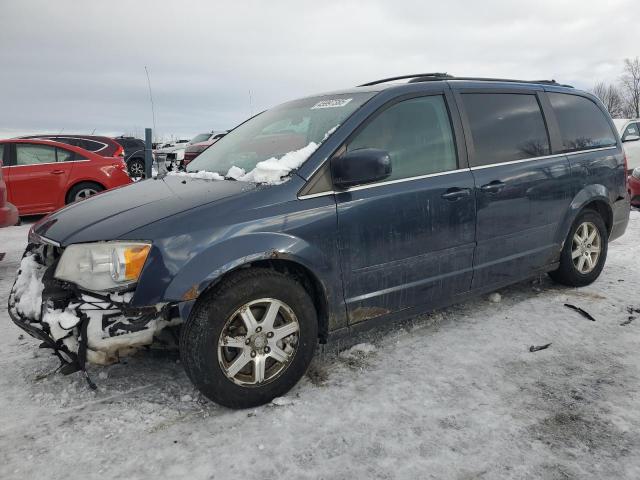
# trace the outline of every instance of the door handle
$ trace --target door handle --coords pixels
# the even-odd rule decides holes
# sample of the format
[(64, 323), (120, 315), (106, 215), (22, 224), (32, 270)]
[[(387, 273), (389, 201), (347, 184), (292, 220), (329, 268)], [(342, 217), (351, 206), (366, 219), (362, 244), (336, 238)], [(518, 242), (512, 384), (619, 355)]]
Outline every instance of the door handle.
[(56, 175), (64, 174), (64, 170), (54, 170), (49, 173)]
[(491, 194), (495, 194), (499, 192), (505, 187), (505, 183), (501, 181), (495, 180), (491, 182), (482, 186), (481, 185), (481, 190), (484, 192)]
[(453, 187), (448, 189), (447, 191), (441, 195), (441, 199), (442, 198), (449, 201), (456, 201), (462, 198), (471, 196), (471, 188), (465, 188)]

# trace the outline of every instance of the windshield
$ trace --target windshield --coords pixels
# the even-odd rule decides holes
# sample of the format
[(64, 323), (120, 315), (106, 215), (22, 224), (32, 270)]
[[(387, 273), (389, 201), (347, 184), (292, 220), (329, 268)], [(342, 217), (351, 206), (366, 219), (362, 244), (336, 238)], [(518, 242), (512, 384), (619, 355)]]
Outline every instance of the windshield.
[(375, 93), (362, 93), (340, 94), (308, 98), (289, 102), (262, 113), (244, 123), (226, 135), (192, 161), (187, 168), (187, 172), (208, 172), (242, 181), (277, 183), (294, 168), (298, 168), (318, 147), (327, 136)]
[(195, 137), (191, 139), (190, 143), (199, 143), (208, 140), (211, 135), (210, 133), (204, 133), (202, 134), (196, 135)]

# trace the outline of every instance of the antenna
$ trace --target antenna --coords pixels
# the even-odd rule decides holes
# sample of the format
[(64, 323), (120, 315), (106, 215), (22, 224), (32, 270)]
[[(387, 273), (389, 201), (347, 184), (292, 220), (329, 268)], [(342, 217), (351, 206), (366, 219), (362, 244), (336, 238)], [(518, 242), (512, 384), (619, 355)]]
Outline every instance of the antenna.
[(148, 70), (147, 66), (144, 67), (147, 76), (150, 99), (152, 113), (153, 129), (157, 136), (156, 127), (155, 112), (151, 86), (149, 73)]
[(92, 135), (94, 135), (96, 128), (94, 128), (91, 134)]

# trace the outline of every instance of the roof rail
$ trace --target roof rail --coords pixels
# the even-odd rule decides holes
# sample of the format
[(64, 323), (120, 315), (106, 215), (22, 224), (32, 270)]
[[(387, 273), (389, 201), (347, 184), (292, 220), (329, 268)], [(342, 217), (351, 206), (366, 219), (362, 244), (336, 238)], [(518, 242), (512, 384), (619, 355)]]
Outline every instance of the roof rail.
[(405, 79), (409, 79), (424, 78), (424, 81), (431, 80), (441, 80), (449, 78), (454, 78), (445, 73), (422, 73), (420, 74), (414, 74), (406, 75), (391, 77), (387, 78), (366, 83), (358, 86), (360, 87), (371, 86), (392, 81)]
[(560, 84), (554, 80), (528, 80), (506, 79), (497, 78), (475, 77), (457, 77), (444, 73), (429, 73), (425, 74), (415, 74), (392, 77), (374, 81), (359, 85), (359, 87), (371, 86), (397, 80), (409, 79), (409, 83), (413, 83), (433, 81), (454, 80), (489, 82), (527, 83), (538, 84), (552, 85), (571, 88), (575, 88), (572, 85)]

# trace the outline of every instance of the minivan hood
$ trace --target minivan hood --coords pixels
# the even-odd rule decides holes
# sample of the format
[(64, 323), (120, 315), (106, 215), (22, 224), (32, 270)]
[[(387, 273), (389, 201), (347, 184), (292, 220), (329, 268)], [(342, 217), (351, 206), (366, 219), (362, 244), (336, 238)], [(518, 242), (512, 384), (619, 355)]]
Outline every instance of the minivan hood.
[(36, 234), (59, 243), (63, 246), (74, 243), (117, 239), (127, 233), (166, 217), (237, 194), (255, 189), (255, 184), (244, 182), (197, 179), (186, 176), (167, 175), (163, 177), (143, 181), (102, 193), (92, 198), (72, 204), (44, 218), (34, 225), (33, 230)]

